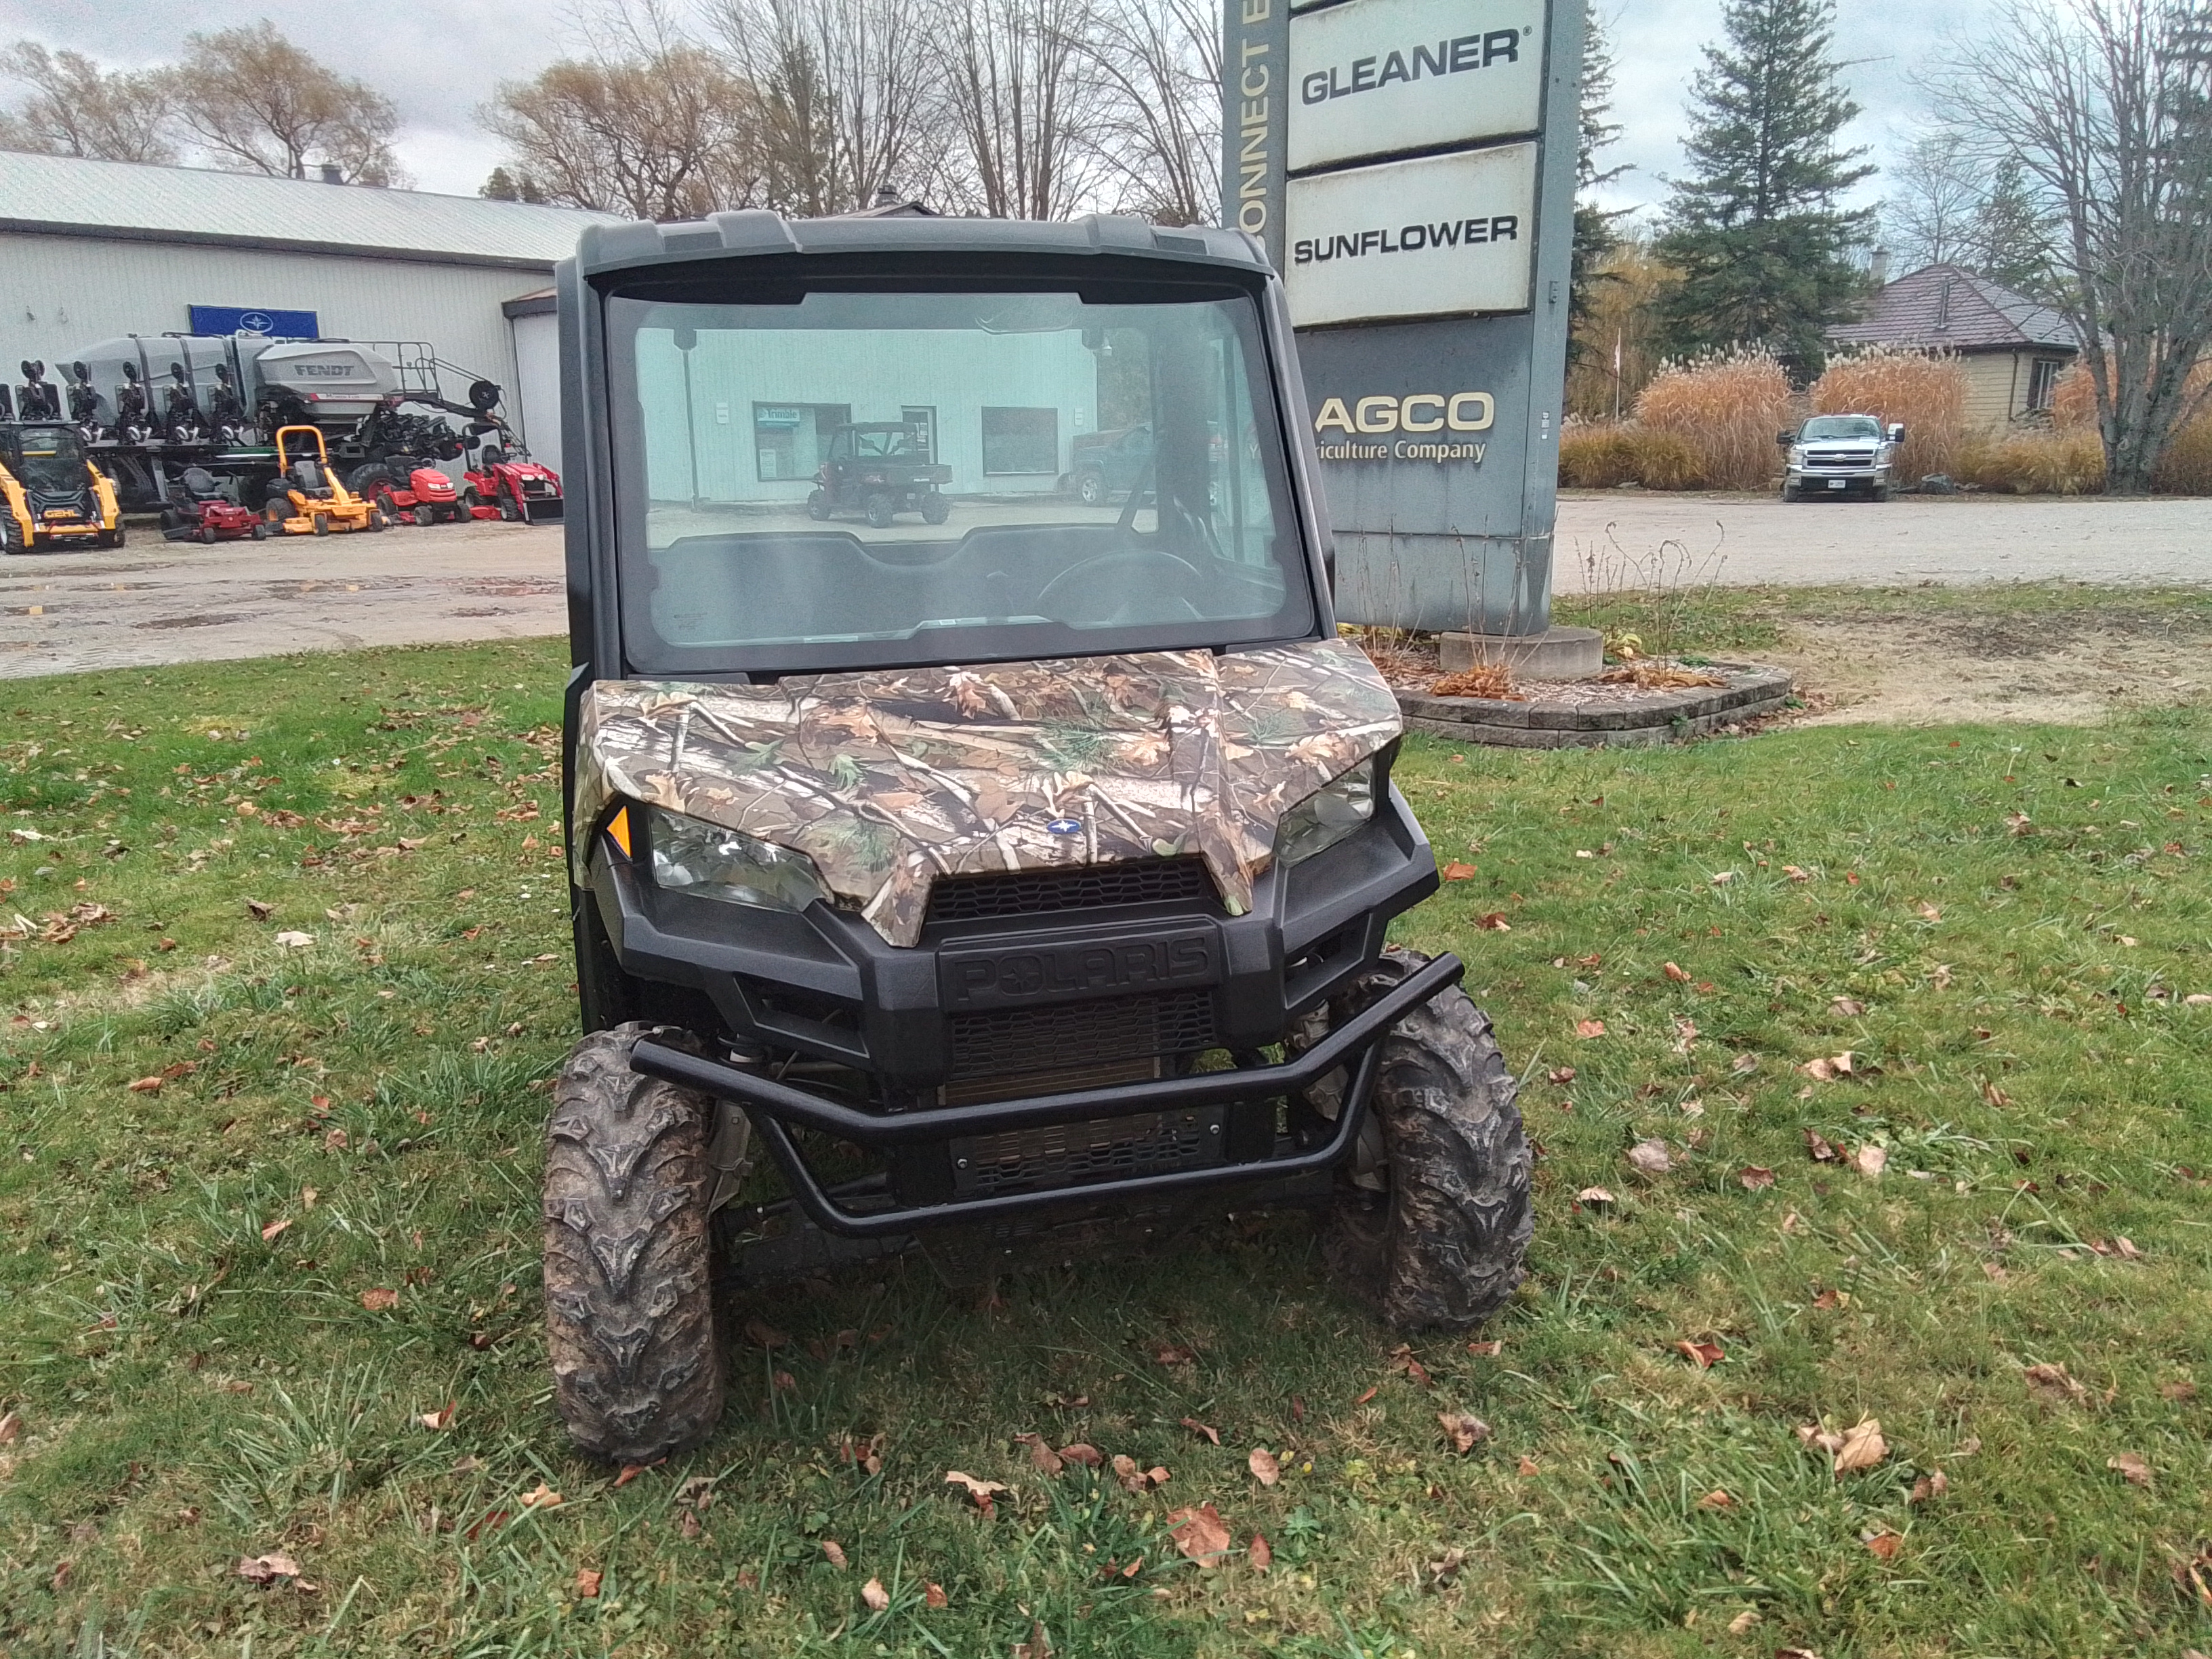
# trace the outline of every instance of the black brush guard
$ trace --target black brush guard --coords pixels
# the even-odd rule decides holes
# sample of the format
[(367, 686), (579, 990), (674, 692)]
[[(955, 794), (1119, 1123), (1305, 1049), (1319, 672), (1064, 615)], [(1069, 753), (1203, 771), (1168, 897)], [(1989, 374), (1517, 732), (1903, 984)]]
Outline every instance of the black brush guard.
[[(855, 1238), (883, 1238), (945, 1224), (994, 1221), (1063, 1206), (1115, 1204), (1255, 1182), (1279, 1182), (1331, 1169), (1351, 1156), (1378, 1074), (1382, 1036), (1407, 1013), (1460, 981), (1466, 970), (1457, 957), (1446, 953), (1430, 962), (1304, 1053), (1285, 1063), (1026, 1098), (893, 1114), (868, 1111), (775, 1080), (744, 1066), (696, 1054), (649, 1038), (635, 1045), (633, 1070), (743, 1107), (781, 1170), (803, 1213), (825, 1231)], [(789, 1133), (793, 1124), (874, 1150), (1169, 1110), (1267, 1101), (1303, 1091), (1347, 1064), (1352, 1072), (1328, 1140), (1319, 1147), (1227, 1164), (1173, 1170), (1038, 1191), (996, 1194), (860, 1213), (840, 1207), (808, 1169)]]

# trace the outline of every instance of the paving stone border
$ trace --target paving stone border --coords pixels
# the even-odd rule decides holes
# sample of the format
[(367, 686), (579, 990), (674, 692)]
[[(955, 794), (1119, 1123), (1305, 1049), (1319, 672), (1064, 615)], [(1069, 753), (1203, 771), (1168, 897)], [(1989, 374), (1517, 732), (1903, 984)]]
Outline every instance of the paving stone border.
[(1407, 727), (1457, 740), (1499, 746), (1539, 748), (1656, 745), (1711, 733), (1729, 725), (1779, 710), (1795, 690), (1791, 675), (1782, 670), (1754, 665), (1713, 663), (1705, 669), (1727, 679), (1726, 686), (1651, 690), (1630, 699), (1588, 705), (1537, 699), (1524, 702), (1401, 693), (1398, 698)]

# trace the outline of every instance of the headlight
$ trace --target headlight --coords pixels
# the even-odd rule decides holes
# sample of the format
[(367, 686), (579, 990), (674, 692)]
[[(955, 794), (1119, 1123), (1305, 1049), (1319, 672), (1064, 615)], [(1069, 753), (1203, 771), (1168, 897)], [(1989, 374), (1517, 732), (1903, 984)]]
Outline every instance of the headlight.
[(657, 885), (700, 896), (763, 908), (797, 912), (829, 896), (810, 857), (740, 833), (655, 807), (647, 812), (652, 875)]
[(1787, 459), (1789, 465), (1795, 466), (1802, 466), (1805, 458), (1805, 452), (1802, 447), (1793, 446), (1789, 450)]
[(1306, 860), (1340, 842), (1373, 818), (1375, 761), (1370, 757), (1293, 806), (1278, 823), (1273, 853), (1278, 865), (1286, 867)]

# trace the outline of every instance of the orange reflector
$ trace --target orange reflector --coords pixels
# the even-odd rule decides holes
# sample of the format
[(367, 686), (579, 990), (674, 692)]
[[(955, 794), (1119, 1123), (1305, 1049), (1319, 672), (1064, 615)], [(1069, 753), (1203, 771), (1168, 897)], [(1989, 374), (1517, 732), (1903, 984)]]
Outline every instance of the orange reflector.
[(618, 811), (607, 823), (606, 832), (626, 858), (632, 855), (632, 843), (626, 807)]

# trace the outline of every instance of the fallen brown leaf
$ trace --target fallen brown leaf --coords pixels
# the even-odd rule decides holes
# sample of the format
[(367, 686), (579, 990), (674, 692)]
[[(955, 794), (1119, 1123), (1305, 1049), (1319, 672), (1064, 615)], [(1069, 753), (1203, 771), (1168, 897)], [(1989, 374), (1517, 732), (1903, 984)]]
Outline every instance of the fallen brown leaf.
[(1273, 1452), (1264, 1448), (1255, 1447), (1248, 1455), (1248, 1469), (1263, 1487), (1273, 1486), (1279, 1480), (1280, 1469), (1279, 1459)]
[(1672, 961), (1662, 963), (1662, 972), (1668, 981), (1677, 983), (1687, 982), (1691, 976), (1688, 972)]
[(1248, 1547), (1248, 1559), (1255, 1570), (1265, 1573), (1272, 1565), (1272, 1549), (1262, 1534), (1255, 1531)]
[(1169, 1469), (1157, 1466), (1148, 1470), (1140, 1468), (1133, 1459), (1125, 1455), (1115, 1455), (1110, 1462), (1119, 1485), (1133, 1495), (1142, 1495), (1167, 1483), (1171, 1477)]
[(1701, 1370), (1709, 1369), (1724, 1358), (1723, 1350), (1718, 1345), (1709, 1340), (1693, 1342), (1682, 1339), (1674, 1344), (1675, 1348)]
[(1834, 1449), (1832, 1471), (1837, 1477), (1875, 1467), (1887, 1456), (1888, 1451), (1879, 1419), (1866, 1418), (1843, 1434), (1841, 1444)]
[(772, 1350), (787, 1345), (791, 1340), (788, 1334), (770, 1326), (757, 1317), (747, 1321), (744, 1329), (746, 1339), (763, 1349)]
[(1049, 1476), (1057, 1475), (1062, 1472), (1066, 1461), (1036, 1433), (1021, 1433), (1012, 1437), (1016, 1443), (1028, 1445), (1033, 1467), (1040, 1473)]
[(1427, 1564), (1428, 1582), (1425, 1587), (1432, 1591), (1451, 1588), (1465, 1562), (1466, 1553), (1463, 1548), (1455, 1547), (1447, 1550), (1442, 1557)]
[(1214, 1505), (1210, 1504), (1171, 1511), (1167, 1518), (1170, 1535), (1182, 1554), (1203, 1567), (1212, 1565), (1232, 1547), (1229, 1531)]
[(1725, 1510), (1735, 1507), (1736, 1500), (1724, 1490), (1716, 1488), (1698, 1500), (1696, 1507), (1707, 1510)]
[(861, 1589), (860, 1595), (865, 1606), (872, 1612), (881, 1613), (887, 1611), (890, 1605), (890, 1597), (878, 1577), (871, 1577)]
[(1740, 1183), (1747, 1190), (1757, 1191), (1773, 1187), (1776, 1178), (1773, 1170), (1762, 1166), (1746, 1166), (1740, 1170), (1738, 1177)]
[(1577, 1194), (1577, 1202), (1587, 1206), (1599, 1206), (1610, 1205), (1616, 1201), (1613, 1194), (1608, 1189), (1594, 1186), (1583, 1189)]
[(1031, 1633), (1028, 1641), (1013, 1644), (1011, 1659), (1050, 1659), (1053, 1652), (1047, 1633), (1041, 1621), (1033, 1619)]
[(2152, 1470), (2143, 1458), (2131, 1451), (2116, 1455), (2107, 1460), (2106, 1467), (2120, 1474), (2130, 1484), (2148, 1487), (2151, 1483)]
[(1060, 1449), (1059, 1455), (1065, 1462), (1076, 1463), (1093, 1469), (1102, 1467), (1104, 1460), (1102, 1454), (1094, 1447), (1085, 1443), (1074, 1443)]
[(848, 1558), (838, 1540), (824, 1539), (821, 1542), (820, 1547), (825, 1558), (833, 1567), (840, 1571), (846, 1570), (848, 1565)]
[(1533, 1477), (1540, 1474), (1540, 1467), (1536, 1460), (1524, 1454), (1519, 1458), (1517, 1474), (1522, 1477)]
[(1461, 861), (1455, 861), (1445, 865), (1439, 873), (1444, 881), (1458, 881), (1472, 878), (1479, 874), (1478, 866)]
[(135, 1079), (127, 1085), (127, 1090), (131, 1092), (157, 1096), (163, 1085), (163, 1079), (156, 1074)]
[(1911, 1504), (1922, 1504), (1943, 1496), (1948, 1492), (1948, 1482), (1944, 1472), (1939, 1468), (1928, 1475), (1917, 1480), (1908, 1497), (1908, 1503)]
[(1480, 1357), (1497, 1358), (1502, 1353), (1503, 1343), (1501, 1339), (1481, 1341), (1470, 1341), (1466, 1344), (1466, 1350), (1469, 1354)]
[(0, 1445), (13, 1443), (21, 1437), (21, 1421), (19, 1413), (10, 1411), (0, 1415)]
[(359, 1297), (360, 1304), (368, 1311), (388, 1311), (397, 1307), (399, 1295), (396, 1290), (384, 1287), (377, 1287), (362, 1291)]
[(1216, 1446), (1221, 1445), (1220, 1435), (1217, 1430), (1191, 1417), (1185, 1417), (1179, 1420), (1181, 1425), (1202, 1437)]
[(1886, 1149), (1877, 1145), (1869, 1144), (1858, 1148), (1852, 1157), (1851, 1162), (1862, 1176), (1869, 1180), (1880, 1178), (1886, 1168), (1887, 1153)]
[(1607, 1029), (1605, 1022), (1600, 1019), (1587, 1019), (1577, 1022), (1575, 1027), (1575, 1034), (1578, 1038), (1591, 1039), (1604, 1036)]
[(563, 1501), (562, 1495), (541, 1480), (532, 1490), (522, 1495), (520, 1501), (525, 1509), (549, 1509), (559, 1506)]
[(1865, 1005), (1850, 997), (1838, 995), (1832, 1000), (1832, 1011), (1841, 1018), (1854, 1018), (1863, 1016), (1866, 1012)]
[[(2197, 1397), (2198, 1389), (2191, 1381), (2172, 1381), (2160, 1386), (2160, 1396), (2172, 1402), (2185, 1403), (2194, 1401)], [(0, 1421), (0, 1443), (13, 1437), (6, 1432), (6, 1424)]]
[(260, 1236), (264, 1243), (272, 1242), (292, 1225), (291, 1218), (283, 1218), (268, 1223), (260, 1229)]
[(1573, 1082), (1577, 1073), (1575, 1067), (1570, 1066), (1553, 1068), (1547, 1073), (1547, 1080), (1553, 1085), (1563, 1085)]
[(236, 1575), (250, 1583), (267, 1585), (282, 1578), (298, 1578), (302, 1571), (295, 1560), (287, 1553), (280, 1551), (240, 1559), (235, 1570)]
[(1490, 1437), (1491, 1427), (1479, 1418), (1464, 1412), (1437, 1413), (1437, 1419), (1455, 1452), (1464, 1455), (1471, 1451), (1474, 1445)]
[(419, 1419), (423, 1426), (433, 1431), (442, 1431), (450, 1426), (457, 1410), (457, 1401), (449, 1399), (445, 1407), (420, 1414)]
[(604, 1575), (601, 1570), (580, 1568), (576, 1571), (574, 1583), (575, 1595), (583, 1599), (597, 1599), (600, 1595)]
[(942, 1609), (948, 1605), (949, 1598), (940, 1585), (934, 1582), (927, 1582), (924, 1593), (924, 1605), (930, 1609)]
[(1862, 1540), (1869, 1552), (1883, 1561), (1889, 1561), (1896, 1556), (1903, 1541), (1901, 1535), (1893, 1531), (1884, 1529), (1863, 1537)]
[(1190, 1364), (1195, 1359), (1195, 1351), (1188, 1346), (1166, 1343), (1158, 1343), (1153, 1346), (1152, 1357), (1160, 1365), (1171, 1367)]
[(1492, 931), (1512, 931), (1511, 926), (1501, 912), (1486, 913), (1478, 918), (1477, 925), (1480, 929)]
[(1814, 1162), (1839, 1162), (1839, 1155), (1834, 1146), (1811, 1128), (1802, 1128), (1802, 1133), (1809, 1155)]
[(2071, 1377), (2063, 1364), (2036, 1364), (2026, 1368), (2024, 1375), (2032, 1389), (2078, 1404), (2087, 1401), (2087, 1390), (2078, 1380)]
[(1850, 1051), (1845, 1051), (1832, 1057), (1817, 1057), (1799, 1066), (1798, 1070), (1803, 1074), (1819, 1080), (1825, 1081), (1853, 1075), (1853, 1056)]
[(1762, 1616), (1756, 1610), (1747, 1609), (1740, 1613), (1729, 1621), (1727, 1629), (1729, 1634), (1738, 1636), (1746, 1634), (1762, 1621)]
[(1915, 912), (1923, 919), (1931, 922), (1940, 921), (1942, 915), (1941, 908), (1925, 900), (1916, 901), (1913, 906)]
[(1629, 1148), (1626, 1155), (1627, 1162), (1638, 1170), (1647, 1175), (1665, 1174), (1673, 1169), (1673, 1162), (1664, 1139), (1652, 1138), (1639, 1141)]
[(994, 1514), (993, 1500), (996, 1495), (1012, 1490), (1002, 1483), (981, 1480), (957, 1470), (947, 1472), (945, 1478), (945, 1483), (961, 1486), (978, 1509), (988, 1517)]

